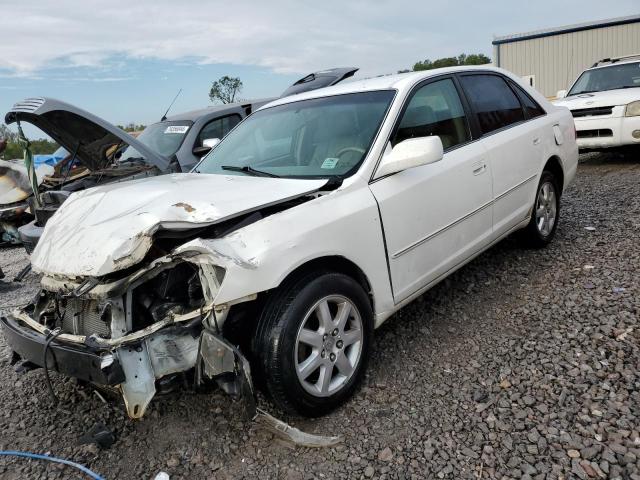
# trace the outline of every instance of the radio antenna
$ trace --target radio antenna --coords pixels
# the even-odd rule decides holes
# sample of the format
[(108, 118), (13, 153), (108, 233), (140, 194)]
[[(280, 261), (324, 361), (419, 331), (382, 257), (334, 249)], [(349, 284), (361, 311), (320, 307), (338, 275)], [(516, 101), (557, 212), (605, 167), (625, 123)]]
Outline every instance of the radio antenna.
[(182, 88), (180, 88), (178, 92), (172, 101), (164, 114), (161, 119), (161, 121), (163, 121), (167, 119), (167, 115), (169, 112), (171, 108), (182, 91)]

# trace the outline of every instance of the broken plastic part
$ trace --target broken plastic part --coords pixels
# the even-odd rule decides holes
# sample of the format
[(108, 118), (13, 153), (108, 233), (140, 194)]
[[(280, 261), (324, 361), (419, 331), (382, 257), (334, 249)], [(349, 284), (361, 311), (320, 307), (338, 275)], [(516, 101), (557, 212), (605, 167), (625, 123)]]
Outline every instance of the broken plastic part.
[(257, 412), (255, 420), (259, 423), (265, 426), (274, 433), (280, 437), (293, 443), (298, 446), (317, 448), (332, 447), (344, 441), (343, 435), (335, 436), (325, 436), (306, 433), (282, 421), (277, 419), (261, 409), (257, 409)]
[(203, 376), (215, 380), (223, 391), (237, 400), (243, 400), (246, 417), (252, 420), (256, 414), (256, 402), (251, 377), (249, 362), (236, 348), (224, 339), (205, 329), (201, 335), (199, 353), (200, 362), (198, 362), (196, 375), (197, 383), (201, 383)]

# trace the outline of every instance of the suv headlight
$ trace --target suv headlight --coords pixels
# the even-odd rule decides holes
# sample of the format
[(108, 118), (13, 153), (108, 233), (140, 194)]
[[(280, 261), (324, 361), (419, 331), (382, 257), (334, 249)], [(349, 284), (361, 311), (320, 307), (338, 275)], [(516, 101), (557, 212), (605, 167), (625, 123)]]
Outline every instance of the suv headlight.
[(625, 115), (626, 117), (639, 116), (640, 116), (640, 101), (637, 101), (630, 103), (626, 106)]

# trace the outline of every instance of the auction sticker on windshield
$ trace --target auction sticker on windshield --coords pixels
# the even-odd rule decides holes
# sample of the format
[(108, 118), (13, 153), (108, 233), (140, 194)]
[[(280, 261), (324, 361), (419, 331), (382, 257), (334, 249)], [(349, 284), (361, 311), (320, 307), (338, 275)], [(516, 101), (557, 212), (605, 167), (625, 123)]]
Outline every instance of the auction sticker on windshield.
[(177, 125), (173, 125), (171, 126), (167, 126), (164, 133), (167, 134), (182, 134), (186, 133), (189, 127), (187, 126)]
[(321, 168), (326, 169), (334, 169), (336, 166), (339, 160), (338, 158), (332, 158), (330, 157), (325, 159), (321, 166)]

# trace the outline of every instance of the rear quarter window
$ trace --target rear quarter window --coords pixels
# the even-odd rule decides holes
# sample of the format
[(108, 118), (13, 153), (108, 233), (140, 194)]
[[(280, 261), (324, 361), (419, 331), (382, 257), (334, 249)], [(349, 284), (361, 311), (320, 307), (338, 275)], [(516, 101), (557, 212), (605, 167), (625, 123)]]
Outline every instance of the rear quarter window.
[(486, 134), (519, 122), (525, 119), (523, 108), (518, 98), (514, 92), (500, 76), (488, 74), (473, 74), (460, 77), (463, 88), (476, 113), (482, 133)]
[(546, 114), (545, 110), (534, 100), (530, 96), (525, 90), (513, 82), (509, 82), (512, 88), (517, 92), (525, 111), (527, 118), (530, 119), (538, 117)]

